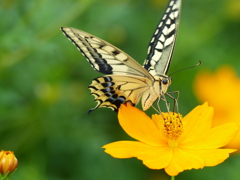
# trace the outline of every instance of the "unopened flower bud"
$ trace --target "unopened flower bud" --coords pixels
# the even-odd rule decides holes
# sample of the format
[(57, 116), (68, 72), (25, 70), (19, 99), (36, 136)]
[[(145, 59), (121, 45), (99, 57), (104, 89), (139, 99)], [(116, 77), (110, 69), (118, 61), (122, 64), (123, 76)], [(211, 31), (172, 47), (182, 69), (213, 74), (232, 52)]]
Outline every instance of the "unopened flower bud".
[(1, 152), (0, 150), (0, 174), (3, 176), (8, 176), (16, 169), (18, 165), (18, 161), (13, 152), (11, 151), (6, 151), (2, 150)]

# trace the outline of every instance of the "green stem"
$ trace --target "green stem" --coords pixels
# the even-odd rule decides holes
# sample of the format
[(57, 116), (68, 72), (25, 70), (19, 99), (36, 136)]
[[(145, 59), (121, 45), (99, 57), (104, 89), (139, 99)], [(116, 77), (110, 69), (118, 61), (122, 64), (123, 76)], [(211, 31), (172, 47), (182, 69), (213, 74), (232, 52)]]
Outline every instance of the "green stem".
[(175, 176), (171, 176), (171, 180), (175, 180)]

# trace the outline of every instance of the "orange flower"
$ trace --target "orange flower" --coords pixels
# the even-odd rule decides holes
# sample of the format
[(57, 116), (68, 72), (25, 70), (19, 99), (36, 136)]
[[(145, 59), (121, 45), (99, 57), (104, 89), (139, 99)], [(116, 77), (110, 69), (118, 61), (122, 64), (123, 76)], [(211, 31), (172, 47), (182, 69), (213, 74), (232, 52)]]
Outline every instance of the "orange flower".
[(218, 149), (227, 144), (235, 135), (238, 129), (235, 123), (229, 123), (213, 128), (211, 127), (213, 112), (213, 108), (208, 106), (206, 103), (191, 111), (188, 115), (183, 118), (179, 113), (163, 113), (160, 115), (153, 115), (152, 119), (143, 112), (129, 104), (125, 105), (121, 105), (118, 116), (120, 124), (127, 134), (139, 141), (120, 141), (111, 143), (103, 146), (105, 148), (105, 152), (116, 158), (130, 158), (135, 157), (143, 161), (144, 165), (151, 169), (165, 169), (166, 173), (172, 176), (176, 176), (180, 172), (190, 169), (197, 169), (202, 168), (205, 166), (214, 166), (222, 162), (229, 157), (229, 153), (236, 151), (233, 149)]
[[(203, 101), (208, 101), (210, 105), (214, 107), (215, 111), (213, 119), (213, 125), (214, 127), (222, 124), (230, 122), (234, 122), (238, 123), (238, 127), (240, 125), (240, 121), (238, 113), (239, 113), (240, 106), (239, 101), (240, 103), (240, 95), (239, 91), (240, 87), (240, 78), (237, 77), (236, 73), (232, 67), (228, 66), (223, 66), (214, 74), (207, 71), (204, 71), (198, 74), (194, 86), (196, 95), (200, 101), (205, 102)], [(240, 150), (240, 130), (236, 136), (226, 147), (231, 148), (235, 148)]]
[(1, 152), (0, 150), (0, 173), (3, 177), (7, 177), (16, 169), (18, 165), (18, 161), (15, 156), (13, 152), (11, 151), (6, 151), (2, 150)]

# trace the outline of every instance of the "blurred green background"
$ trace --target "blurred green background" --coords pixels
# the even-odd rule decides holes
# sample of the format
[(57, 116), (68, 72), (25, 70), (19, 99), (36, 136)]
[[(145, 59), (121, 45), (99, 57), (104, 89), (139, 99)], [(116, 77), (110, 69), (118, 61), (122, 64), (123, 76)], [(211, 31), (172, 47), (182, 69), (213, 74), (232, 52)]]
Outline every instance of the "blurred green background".
[[(83, 30), (95, 35), (113, 44), (126, 52), (142, 64), (146, 57), (147, 47), (153, 33), (167, 5), (168, 0), (127, 0), (115, 1), (107, 0), (103, 1), (91, 0), (34, 0), (2, 0), (0, 8), (0, 134), (0, 149), (14, 151), (19, 161), (19, 168), (10, 179), (15, 180), (62, 180), (66, 179), (97, 180), (123, 180), (127, 179), (136, 180), (152, 180), (169, 179), (163, 170), (157, 171), (147, 169), (141, 162), (135, 159), (114, 159), (104, 152), (100, 147), (108, 143), (119, 140), (130, 139), (118, 125), (116, 113), (106, 108), (101, 108), (88, 115), (88, 110), (96, 105), (88, 87), (92, 79), (101, 75), (92, 69), (90, 65), (69, 40), (60, 31), (60, 26), (68, 26)], [(183, 0), (180, 26), (176, 45), (169, 73), (197, 64), (200, 59), (203, 65), (173, 75), (172, 91), (180, 90), (179, 108), (183, 116), (200, 103), (195, 98), (192, 85), (197, 72), (206, 68), (213, 70), (224, 64), (230, 64), (236, 67), (237, 72), (240, 73), (239, 57), (240, 47), (240, 0)], [(221, 165), (200, 170), (184, 171), (176, 179), (191, 179), (200, 180), (226, 179), (233, 180), (240, 179), (240, 156), (233, 156)], [(152, 114), (154, 110), (148, 110), (147, 114)]]

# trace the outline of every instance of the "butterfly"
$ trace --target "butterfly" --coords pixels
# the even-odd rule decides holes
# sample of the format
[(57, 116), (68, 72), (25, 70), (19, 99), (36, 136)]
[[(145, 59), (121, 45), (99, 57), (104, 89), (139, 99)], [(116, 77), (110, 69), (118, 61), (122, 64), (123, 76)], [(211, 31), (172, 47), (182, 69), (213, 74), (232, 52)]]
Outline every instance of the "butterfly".
[(167, 8), (163, 16), (154, 33), (149, 45), (147, 57), (142, 67), (140, 64), (127, 54), (113, 45), (97, 37), (83, 31), (74, 28), (66, 27), (60, 27), (65, 36), (70, 39), (73, 43), (81, 52), (89, 62), (93, 69), (106, 75), (94, 79), (89, 87), (91, 94), (95, 96), (95, 101), (98, 102), (97, 106), (89, 111), (90, 112), (100, 107), (107, 107), (117, 112), (122, 103), (130, 102), (132, 105), (136, 105), (141, 99), (142, 103), (142, 107), (144, 111), (150, 108), (154, 102), (165, 94), (167, 94), (167, 90), (171, 82), (171, 78), (166, 75), (168, 71), (176, 39), (179, 22), (181, 4), (181, 0), (170, 0)]

